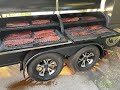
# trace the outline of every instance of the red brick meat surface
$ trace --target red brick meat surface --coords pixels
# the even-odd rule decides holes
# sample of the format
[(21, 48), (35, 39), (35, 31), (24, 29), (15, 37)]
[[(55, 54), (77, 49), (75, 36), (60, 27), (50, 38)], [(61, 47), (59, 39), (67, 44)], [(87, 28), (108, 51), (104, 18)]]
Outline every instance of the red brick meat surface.
[(33, 20), (32, 23), (33, 25), (46, 24), (50, 23), (50, 20)]
[(28, 31), (29, 32), (25, 31), (27, 32), (18, 32), (10, 34), (3, 39), (4, 45), (7, 46), (13, 46), (24, 45), (30, 43), (31, 43), (35, 40), (32, 38), (32, 32)]
[(35, 32), (34, 33), (35, 41), (39, 43), (52, 42), (58, 41), (60, 38), (54, 30), (55, 29), (49, 29), (47, 30), (43, 30)]
[(91, 32), (94, 34), (100, 34), (108, 32), (112, 32), (108, 29), (105, 28), (101, 29)]
[(70, 17), (72, 18), (63, 18), (62, 21), (65, 22), (70, 22), (79, 21), (80, 18), (78, 17), (72, 17), (74, 18)]
[(7, 46), (16, 46), (28, 44), (33, 42), (35, 40), (31, 38), (24, 38), (26, 39), (22, 39), (12, 40), (8, 40), (4, 42), (4, 45)]
[(58, 36), (47, 36), (49, 37), (40, 38), (42, 39), (37, 39), (36, 41), (41, 43), (46, 42), (54, 42), (60, 40), (60, 37)]
[(46, 30), (38, 31), (34, 32), (34, 38), (39, 38), (51, 36), (55, 36), (56, 34), (53, 29), (50, 29)]
[(10, 28), (21, 27), (28, 26), (30, 24), (26, 21), (16, 21), (14, 22), (8, 23), (7, 22), (6, 27)]
[(75, 32), (71, 32), (71, 35), (74, 36), (82, 36), (90, 34), (89, 32), (85, 31), (79, 31)]
[(28, 31), (24, 32), (18, 32), (7, 35), (4, 39), (5, 41), (8, 40), (14, 40), (19, 39), (30, 38), (32, 34), (32, 32), (31, 31)]
[(95, 25), (91, 26), (87, 26), (86, 28), (92, 31), (90, 32), (93, 34), (100, 34), (108, 32), (110, 32), (110, 30), (100, 25)]
[(39, 36), (40, 35), (37, 35), (34, 37), (35, 39), (40, 38), (52, 36), (55, 36), (57, 34), (53, 32), (51, 33), (45, 33)]
[(83, 27), (79, 26), (77, 27), (73, 27), (65, 29), (67, 30), (83, 30)]
[(90, 30), (97, 30), (103, 28), (101, 25), (94, 25), (92, 26), (87, 26), (86, 28)]
[(96, 20), (98, 18), (90, 16), (85, 16), (87, 17), (81, 17), (82, 20)]

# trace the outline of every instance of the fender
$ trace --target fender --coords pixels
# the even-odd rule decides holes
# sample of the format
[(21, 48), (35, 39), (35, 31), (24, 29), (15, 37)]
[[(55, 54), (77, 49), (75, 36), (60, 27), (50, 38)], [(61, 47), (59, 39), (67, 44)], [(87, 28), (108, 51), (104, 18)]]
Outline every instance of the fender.
[[(23, 63), (23, 75), (25, 79), (25, 70), (30, 61), (31, 61), (36, 57), (39, 55), (43, 54), (43, 52), (36, 54), (28, 59), (29, 60), (25, 59), (24, 59), (26, 62)], [(28, 52), (28, 54), (29, 54), (29, 53)], [(26, 60), (27, 60), (28, 61), (26, 61)]]

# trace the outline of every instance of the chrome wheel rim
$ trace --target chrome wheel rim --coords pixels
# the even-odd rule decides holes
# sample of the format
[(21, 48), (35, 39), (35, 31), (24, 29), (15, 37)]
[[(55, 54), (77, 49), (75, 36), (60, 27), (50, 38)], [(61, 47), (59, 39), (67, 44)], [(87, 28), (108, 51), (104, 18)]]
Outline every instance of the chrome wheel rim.
[(50, 59), (45, 59), (41, 61), (39, 62), (41, 63), (37, 64), (36, 71), (38, 71), (40, 77), (41, 76), (47, 76), (51, 75), (56, 71), (57, 65), (57, 64), (54, 60)]
[(90, 52), (86, 52), (84, 53), (79, 57), (78, 62), (78, 66), (83, 67), (81, 68), (85, 68), (87, 66), (91, 65), (93, 62), (95, 57), (94, 53)]

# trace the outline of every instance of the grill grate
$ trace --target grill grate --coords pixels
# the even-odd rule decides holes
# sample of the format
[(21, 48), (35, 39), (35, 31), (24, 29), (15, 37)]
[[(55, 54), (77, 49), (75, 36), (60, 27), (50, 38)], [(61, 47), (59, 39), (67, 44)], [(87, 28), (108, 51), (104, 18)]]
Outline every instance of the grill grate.
[(38, 42), (36, 38), (35, 42), (38, 44), (41, 45), (48, 45), (61, 43), (68, 41), (67, 40), (58, 30), (54, 30), (54, 31), (56, 35), (57, 36), (61, 39), (54, 41), (41, 42)]
[[(76, 36), (72, 36), (70, 31), (65, 31), (68, 37), (69, 38), (73, 40), (74, 41), (80, 41), (87, 40), (96, 39), (97, 37), (97, 35), (91, 35), (93, 34), (86, 35)], [(82, 32), (82, 31), (81, 30), (81, 32)]]
[(33, 47), (34, 40), (32, 36), (32, 32), (30, 31), (26, 31), (22, 32), (17, 32), (6, 35), (3, 39), (2, 46), (5, 50), (9, 50), (18, 49), (22, 48)]
[(78, 21), (90, 21), (99, 19), (99, 18), (92, 16), (82, 16), (84, 17), (78, 16), (79, 17), (75, 16), (77, 17), (74, 16), (72, 17), (62, 17), (62, 21), (65, 23), (73, 22)]
[(22, 27), (18, 27), (12, 28), (13, 27), (9, 28), (8, 27), (0, 28), (0, 31), (5, 31), (16, 30), (20, 30), (33, 29), (33, 28), (36, 29), (34, 28), (38, 29), (37, 28), (50, 27), (58, 26), (59, 24), (55, 22), (51, 21), (51, 23), (47, 24), (42, 24), (36, 25), (38, 24), (34, 25), (30, 25)]
[(64, 25), (75, 24), (79, 24), (80, 23), (81, 24), (95, 22), (100, 22), (105, 20), (102, 18), (100, 18), (92, 16), (85, 16), (81, 17), (77, 16), (79, 17), (70, 17), (64, 18), (63, 16), (62, 20), (64, 24)]
[(59, 26), (59, 21), (56, 15), (41, 15), (43, 16), (39, 15), (41, 16), (36, 16), (22, 17), (14, 17), (10, 18), (0, 19), (0, 31), (5, 31), (18, 30), (22, 30), (31, 29), (35, 28), (35, 29), (39, 28), (50, 27), (50, 29), (53, 25), (53, 27), (58, 26)]
[(81, 19), (78, 17), (70, 17), (68, 18), (62, 18), (62, 20), (65, 24), (65, 21), (67, 23), (68, 22), (72, 22), (79, 21)]
[(66, 35), (71, 39), (74, 41), (80, 41), (87, 40), (98, 39), (96, 38), (100, 36), (101, 37), (111, 36), (109, 35), (113, 34), (111, 35), (116, 35), (116, 33), (112, 31), (111, 31), (108, 29), (102, 26), (98, 25), (94, 25), (92, 26), (90, 27), (94, 27), (92, 28), (89, 27), (91, 26), (87, 26), (79, 29), (79, 26), (78, 28), (76, 27), (75, 27), (70, 30), (70, 28), (65, 30)]
[[(9, 50), (22, 49), (34, 47), (45, 46), (46, 45), (57, 44), (67, 42), (67, 39), (62, 35), (61, 34), (58, 30), (53, 29), (53, 30), (55, 33), (60, 39), (56, 41), (51, 41), (41, 42), (37, 42), (38, 39), (35, 38), (34, 32), (33, 31), (31, 37), (28, 38), (34, 39), (34, 41), (29, 43), (24, 44), (22, 45), (23, 44), (10, 46), (9, 45), (7, 46), (5, 45), (5, 41), (4, 40), (7, 40), (6, 36), (3, 40), (1, 47), (0, 52), (1, 50), (5, 51)], [(17, 42), (18, 38), (18, 36), (16, 40)], [(8, 40), (11, 39), (10, 37)], [(44, 31), (46, 31), (45, 29)], [(8, 36), (10, 36), (9, 34)], [(15, 33), (14, 32), (14, 34), (15, 34)], [(16, 34), (17, 34), (17, 33), (16, 32)], [(19, 35), (19, 34), (18, 33), (18, 35)], [(21, 35), (21, 34), (20, 33), (20, 35)], [(22, 37), (22, 39), (23, 39), (23, 38)], [(16, 43), (16, 42), (15, 41), (15, 43)], [(19, 42), (18, 41), (18, 43), (19, 43)]]
[(39, 25), (50, 24), (51, 22), (51, 20), (47, 19), (43, 19), (45, 20), (33, 20), (31, 21), (33, 25)]

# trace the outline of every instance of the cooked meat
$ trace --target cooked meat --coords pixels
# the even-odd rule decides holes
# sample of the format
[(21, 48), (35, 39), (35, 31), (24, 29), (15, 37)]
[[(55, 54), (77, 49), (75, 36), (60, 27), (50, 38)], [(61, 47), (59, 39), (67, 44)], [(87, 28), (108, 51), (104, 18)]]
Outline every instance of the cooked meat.
[(49, 30), (45, 30), (34, 32), (34, 35), (35, 41), (39, 43), (52, 42), (58, 41), (60, 38), (61, 37), (57, 36), (57, 32), (56, 34), (53, 29), (47, 29)]
[(94, 34), (100, 34), (108, 32), (112, 32), (111, 31), (105, 28), (101, 29), (91, 32)]
[(28, 44), (34, 42), (34, 39), (32, 38), (27, 39), (29, 38), (25, 39), (10, 40), (4, 41), (4, 45), (7, 46), (16, 46)]
[(83, 35), (81, 36), (86, 35), (91, 34), (89, 32), (85, 31), (79, 31), (75, 32), (71, 32), (71, 35), (74, 36), (80, 36)]
[(66, 30), (83, 30), (84, 28), (80, 26), (76, 27), (67, 28)]
[(28, 26), (30, 24), (26, 21), (14, 21), (16, 22), (7, 23), (6, 26), (7, 27), (11, 28), (20, 27)]
[(3, 39), (6, 40), (14, 40), (19, 39), (30, 38), (32, 36), (32, 32), (31, 31), (27, 31), (25, 32), (18, 32), (10, 34)]
[(82, 20), (96, 20), (98, 18), (90, 16), (85, 16), (87, 17), (81, 17)]
[(50, 20), (33, 20), (32, 23), (34, 25), (42, 24), (46, 24), (50, 23)]
[(45, 37), (40, 39), (36, 39), (36, 41), (40, 43), (49, 42), (54, 42), (60, 40), (60, 37), (58, 36), (48, 36), (50, 37)]
[(74, 18), (71, 17), (69, 18), (63, 18), (62, 21), (65, 22), (70, 22), (79, 21), (80, 18), (78, 17), (72, 17)]
[(35, 35), (34, 37), (35, 39), (40, 38), (52, 36), (56, 36), (56, 33), (54, 32), (50, 32), (52, 33), (45, 33), (41, 35)]
[(90, 30), (97, 30), (103, 28), (101, 25), (94, 25), (92, 26), (88, 26), (86, 27)]
[(40, 38), (44, 36), (48, 36), (50, 34), (54, 35), (55, 33), (53, 29), (50, 29), (46, 30), (38, 31), (34, 32), (34, 34), (36, 37), (40, 37)]

